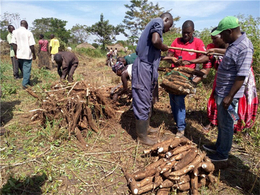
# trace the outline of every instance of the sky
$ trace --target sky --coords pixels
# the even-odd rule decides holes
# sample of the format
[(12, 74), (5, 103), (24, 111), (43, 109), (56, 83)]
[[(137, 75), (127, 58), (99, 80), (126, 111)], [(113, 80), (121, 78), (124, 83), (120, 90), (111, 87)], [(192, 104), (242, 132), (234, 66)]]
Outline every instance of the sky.
[[(129, 10), (124, 6), (125, 4), (130, 5), (130, 0), (120, 1), (122, 0), (105, 0), (101, 1), (97, 0), (83, 0), (79, 1), (67, 0), (62, 1), (58, 0), (45, 1), (39, 0), (35, 1), (31, 0), (24, 1), (20, 0), (1, 0), (1, 9), (0, 16), (6, 12), (11, 13), (18, 13), (21, 19), (26, 19), (30, 27), (32, 27), (32, 22), (36, 19), (47, 18), (52, 17), (67, 21), (66, 29), (70, 29), (77, 24), (90, 26), (96, 23), (100, 20), (100, 15), (103, 13), (105, 20), (109, 20), (109, 24), (115, 25), (122, 24), (125, 14), (125, 12)], [(148, 0), (148, 2), (158, 3), (159, 7), (163, 7), (165, 11), (170, 10), (170, 13), (175, 17), (179, 16), (180, 20), (174, 24), (177, 27), (181, 27), (184, 21), (191, 20), (195, 23), (195, 30), (201, 31), (205, 28), (211, 28), (216, 26), (220, 20), (226, 16), (236, 16), (242, 13), (245, 17), (251, 15), (255, 18), (260, 16), (260, 0), (220, 0), (216, 1), (212, 0), (203, 1), (195, 0), (163, 0), (165, 1)], [(116, 36), (117, 40), (123, 40), (127, 39), (122, 35)]]

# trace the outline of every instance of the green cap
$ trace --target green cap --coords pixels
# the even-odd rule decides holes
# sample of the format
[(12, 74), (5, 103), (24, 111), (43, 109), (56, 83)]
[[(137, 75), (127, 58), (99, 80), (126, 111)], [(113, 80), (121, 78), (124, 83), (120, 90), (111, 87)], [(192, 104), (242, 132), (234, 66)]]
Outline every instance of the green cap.
[(238, 19), (238, 18), (232, 16), (228, 16), (224, 18), (219, 22), (217, 29), (210, 34), (213, 36), (215, 36), (219, 34), (223, 31), (229, 29), (233, 29), (239, 26)]

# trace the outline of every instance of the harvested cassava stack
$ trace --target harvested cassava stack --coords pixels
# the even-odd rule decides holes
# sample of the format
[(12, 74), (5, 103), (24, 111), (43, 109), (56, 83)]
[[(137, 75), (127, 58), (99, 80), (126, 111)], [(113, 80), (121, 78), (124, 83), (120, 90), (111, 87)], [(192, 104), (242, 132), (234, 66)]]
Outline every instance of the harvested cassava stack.
[[(57, 132), (61, 129), (65, 129), (64, 135), (69, 135), (74, 134), (77, 138), (80, 143), (81, 148), (86, 149), (86, 143), (83, 137), (85, 135), (84, 131), (91, 130), (97, 132), (99, 131), (96, 125), (95, 120), (99, 120), (101, 118), (115, 118), (115, 113), (114, 109), (110, 107), (108, 102), (105, 100), (110, 97), (103, 97), (105, 93), (100, 90), (102, 89), (93, 89), (83, 81), (79, 82), (76, 82), (69, 85), (65, 85), (60, 83), (53, 86), (51, 90), (45, 91), (40, 96), (31, 92), (27, 92), (37, 98), (40, 102), (41, 108), (30, 111), (34, 114), (31, 119), (45, 127), (49, 122), (53, 126), (55, 121), (58, 125)], [(56, 137), (59, 138), (58, 134)]]
[(131, 174), (126, 172), (125, 174), (131, 193), (136, 194), (140, 194), (153, 191), (159, 194), (168, 194), (172, 190), (183, 191), (187, 191), (189, 190), (191, 194), (197, 195), (200, 187), (205, 186), (213, 186), (216, 181), (216, 177), (212, 174), (214, 170), (214, 165), (204, 152), (197, 148), (196, 144), (186, 138), (181, 138), (175, 137), (156, 144), (149, 149), (144, 151), (144, 154), (151, 154), (159, 156), (158, 160), (148, 165), (143, 169), (137, 171)]
[(194, 69), (187, 67), (177, 67), (167, 73), (168, 75), (163, 80), (161, 84), (161, 88), (162, 87), (168, 92), (177, 95), (183, 95), (192, 94), (196, 92), (196, 90), (193, 86), (190, 81), (195, 72)]

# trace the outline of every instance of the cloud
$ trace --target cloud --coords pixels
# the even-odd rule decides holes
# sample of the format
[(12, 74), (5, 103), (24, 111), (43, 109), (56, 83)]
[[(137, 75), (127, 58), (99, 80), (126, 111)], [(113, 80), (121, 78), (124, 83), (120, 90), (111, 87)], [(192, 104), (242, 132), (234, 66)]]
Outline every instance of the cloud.
[[(53, 6), (53, 8), (50, 4), (49, 7), (45, 7), (39, 2), (33, 3), (2, 2), (2, 6), (1, 8), (2, 14), (6, 12), (11, 13), (18, 13), (20, 14), (20, 18), (23, 19), (27, 20), (27, 21), (29, 25), (29, 29), (32, 25), (32, 23), (35, 19), (48, 18), (52, 17), (55, 18), (59, 18), (57, 19), (68, 21), (66, 27), (68, 29), (69, 29), (76, 24), (86, 25), (90, 24), (94, 24), (97, 20), (96, 18), (91, 18), (87, 16), (83, 17), (81, 17), (85, 15), (83, 13), (80, 18), (79, 16), (78, 16), (76, 11), (72, 8), (71, 7), (70, 12), (64, 11), (66, 10), (65, 8), (63, 12), (58, 9), (64, 9), (61, 7), (68, 6), (70, 5), (66, 4), (68, 5)], [(12, 12), (9, 11), (11, 10)]]
[(163, 8), (167, 10), (171, 8), (171, 12), (174, 16), (189, 17), (204, 17), (204, 18), (209, 16), (214, 15), (226, 9), (231, 3), (232, 2), (227, 2), (225, 3), (217, 1), (175, 1), (171, 2), (167, 1), (161, 1), (163, 2), (159, 2), (159, 6), (165, 7)]
[(92, 11), (97, 9), (97, 7), (89, 4), (83, 4), (80, 2), (76, 2), (71, 5), (70, 3), (70, 8), (76, 10), (81, 11), (86, 13), (89, 12), (94, 12)]

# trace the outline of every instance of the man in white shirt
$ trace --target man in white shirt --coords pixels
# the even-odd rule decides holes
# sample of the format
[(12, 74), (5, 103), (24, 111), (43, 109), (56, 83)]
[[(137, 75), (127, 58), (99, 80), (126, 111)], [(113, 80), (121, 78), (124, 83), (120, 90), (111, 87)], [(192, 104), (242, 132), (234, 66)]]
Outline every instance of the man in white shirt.
[(18, 60), (20, 66), (21, 64), (23, 71), (23, 82), (22, 80), (23, 89), (26, 89), (30, 83), (30, 77), (31, 71), (32, 59), (35, 60), (36, 58), (34, 46), (35, 45), (35, 41), (33, 35), (28, 29), (28, 25), (27, 21), (23, 20), (20, 23), (21, 27), (16, 30), (13, 31), (12, 41), (11, 42), (13, 46), (13, 48), (15, 52), (15, 56)]

